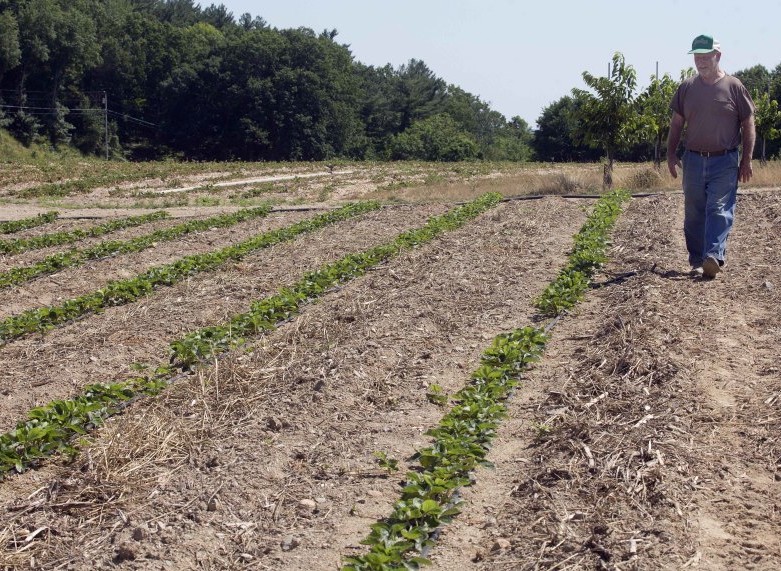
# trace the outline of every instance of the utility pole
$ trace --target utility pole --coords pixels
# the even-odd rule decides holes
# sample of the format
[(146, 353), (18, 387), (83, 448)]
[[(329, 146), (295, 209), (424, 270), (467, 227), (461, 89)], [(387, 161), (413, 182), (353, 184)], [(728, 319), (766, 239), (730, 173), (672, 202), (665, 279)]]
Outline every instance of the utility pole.
[(103, 92), (104, 114), (104, 119), (105, 141), (105, 157), (108, 162), (109, 159), (109, 144), (108, 121), (107, 96), (107, 92), (105, 91)]

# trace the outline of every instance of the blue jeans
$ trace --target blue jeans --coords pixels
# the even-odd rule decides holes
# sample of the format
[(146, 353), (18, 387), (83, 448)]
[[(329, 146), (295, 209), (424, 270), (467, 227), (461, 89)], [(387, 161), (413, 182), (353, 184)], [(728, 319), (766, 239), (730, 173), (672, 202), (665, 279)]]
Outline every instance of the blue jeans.
[(739, 152), (735, 150), (722, 156), (704, 157), (692, 152), (685, 152), (682, 158), (683, 172), (683, 187), (685, 211), (684, 218), (684, 231), (687, 249), (689, 254), (689, 263), (693, 266), (700, 266), (705, 258), (714, 257), (723, 265), (726, 253), (726, 243), (733, 224), (736, 202), (739, 168)]

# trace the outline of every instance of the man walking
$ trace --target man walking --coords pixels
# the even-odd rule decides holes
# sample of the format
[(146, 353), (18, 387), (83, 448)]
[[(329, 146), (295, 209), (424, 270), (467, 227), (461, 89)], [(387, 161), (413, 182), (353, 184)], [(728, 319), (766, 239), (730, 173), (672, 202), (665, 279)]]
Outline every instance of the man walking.
[[(725, 260), (727, 239), (733, 224), (738, 182), (747, 183), (753, 174), (751, 160), (755, 143), (754, 104), (747, 90), (739, 80), (720, 69), (721, 45), (709, 35), (700, 35), (693, 40), (691, 52), (698, 74), (683, 81), (678, 88), (670, 104), (672, 114), (667, 145), (667, 161), (670, 174), (677, 179), (676, 165), (683, 167), (684, 219), (684, 234), (693, 274), (712, 279), (721, 271)], [(686, 131), (682, 161), (677, 158), (676, 151), (685, 125)], [(742, 153), (739, 158), (738, 145), (742, 145)]]

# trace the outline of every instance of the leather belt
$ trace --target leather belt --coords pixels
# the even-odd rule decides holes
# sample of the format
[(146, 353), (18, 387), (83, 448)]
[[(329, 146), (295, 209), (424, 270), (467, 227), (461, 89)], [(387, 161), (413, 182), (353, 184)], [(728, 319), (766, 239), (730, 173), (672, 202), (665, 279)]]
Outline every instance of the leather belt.
[(737, 147), (730, 149), (726, 149), (718, 151), (700, 151), (689, 149), (686, 151), (705, 157), (714, 157), (723, 156), (727, 154), (732, 152), (737, 151)]

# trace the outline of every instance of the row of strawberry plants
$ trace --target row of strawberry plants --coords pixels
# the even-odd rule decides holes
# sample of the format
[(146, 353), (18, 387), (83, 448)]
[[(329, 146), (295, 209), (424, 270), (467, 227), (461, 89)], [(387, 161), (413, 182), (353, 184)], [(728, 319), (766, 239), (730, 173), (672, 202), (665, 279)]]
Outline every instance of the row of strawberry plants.
[(289, 318), (296, 313), (303, 302), (320, 296), (328, 289), (362, 274), (372, 267), (395, 256), (403, 250), (411, 248), (430, 240), (442, 233), (459, 227), (485, 210), (496, 205), (501, 198), (497, 193), (490, 193), (440, 216), (431, 218), (424, 227), (404, 232), (391, 242), (373, 247), (363, 252), (348, 255), (337, 262), (305, 274), (300, 282), (281, 290), (275, 295), (252, 304), (250, 311), (233, 317), (227, 325), (206, 327), (186, 335), (171, 345), (172, 358), (181, 366), (186, 367), (243, 343), (245, 337), (275, 328), (276, 324)]
[(107, 222), (85, 230), (80, 229), (51, 233), (28, 238), (19, 238), (11, 240), (0, 241), (0, 253), (15, 254), (26, 251), (75, 242), (88, 238), (97, 237), (126, 228), (131, 228), (169, 217), (166, 211), (158, 211), (148, 214), (124, 218)]
[(152, 374), (113, 384), (96, 384), (86, 387), (83, 394), (73, 399), (55, 401), (30, 412), (27, 420), (19, 423), (13, 431), (0, 435), (0, 475), (13, 470), (21, 471), (43, 458), (57, 452), (72, 453), (75, 449), (71, 441), (72, 437), (100, 424), (124, 402), (138, 396), (156, 394), (170, 382), (171, 377), (195, 364), (238, 346), (249, 336), (273, 329), (297, 313), (302, 304), (323, 295), (331, 288), (363, 274), (371, 268), (406, 250), (428, 241), (442, 233), (459, 227), (482, 212), (497, 205), (502, 197), (492, 192), (442, 215), (430, 219), (423, 227), (404, 232), (391, 242), (356, 254), (350, 254), (337, 261), (305, 274), (296, 284), (282, 289), (276, 294), (252, 304), (249, 312), (234, 316), (226, 326), (201, 328), (170, 344), (171, 363), (160, 367)]
[(630, 198), (629, 192), (619, 189), (603, 196), (596, 204), (592, 213), (574, 240), (574, 246), (567, 263), (552, 283), (548, 285), (535, 302), (535, 306), (544, 316), (553, 317), (572, 307), (583, 298), (594, 272), (606, 261), (606, 249), (609, 243), (608, 234), (621, 212), (623, 203)]
[(24, 230), (44, 225), (52, 222), (58, 218), (59, 214), (55, 211), (48, 212), (39, 214), (33, 217), (17, 220), (7, 221), (0, 224), (0, 234), (12, 234)]
[(4, 272), (0, 272), (0, 289), (22, 284), (42, 275), (51, 274), (66, 268), (79, 266), (89, 261), (116, 255), (140, 252), (161, 242), (174, 240), (188, 234), (213, 228), (225, 228), (253, 218), (267, 216), (271, 209), (267, 205), (255, 208), (246, 209), (230, 214), (224, 214), (205, 219), (188, 221), (170, 228), (157, 230), (151, 233), (124, 241), (104, 241), (94, 246), (80, 250), (76, 249), (51, 255), (32, 265), (16, 267)]
[[(469, 383), (453, 397), (455, 405), (436, 427), (426, 433), (435, 440), (432, 445), (419, 451), (416, 456), (420, 466), (418, 471), (409, 472), (399, 500), (395, 502), (391, 515), (371, 526), (371, 532), (363, 542), (370, 547), (367, 554), (345, 557), (344, 571), (381, 571), (401, 569), (415, 569), (430, 562), (423, 555), (433, 544), (436, 530), (460, 512), (456, 490), (471, 483), (470, 476), (477, 466), (487, 463), (487, 454), (500, 422), (507, 414), (505, 402), (510, 392), (520, 381), (524, 370), (541, 355), (547, 341), (545, 331), (530, 326), (497, 336), (483, 355), (479, 367), (473, 372)], [(588, 220), (575, 237), (575, 247), (566, 266), (579, 268), (590, 276), (605, 259), (607, 234), (621, 210), (620, 205), (629, 196), (619, 191), (606, 195), (598, 201)]]
[(91, 313), (96, 313), (107, 307), (127, 304), (151, 293), (155, 287), (162, 285), (170, 286), (199, 272), (213, 270), (227, 262), (239, 260), (254, 251), (285, 241), (290, 240), (303, 233), (314, 231), (327, 225), (380, 207), (379, 202), (368, 202), (348, 204), (340, 208), (302, 221), (281, 229), (266, 232), (239, 243), (211, 252), (186, 256), (174, 262), (153, 268), (132, 278), (111, 282), (103, 288), (66, 301), (59, 305), (36, 308), (6, 318), (0, 322), (0, 344), (30, 333), (44, 331)]
[(28, 420), (17, 424), (16, 428), (0, 436), (0, 481), (4, 474), (14, 470), (21, 472), (39, 460), (58, 452), (69, 456), (76, 452), (76, 448), (72, 440), (74, 436), (85, 434), (88, 430), (100, 426), (106, 417), (116, 413), (119, 405), (139, 395), (154, 395), (166, 386), (166, 371), (160, 369), (155, 377), (145, 378), (139, 377), (123, 382), (110, 384), (98, 383), (86, 386), (82, 395), (66, 400), (55, 400), (44, 406), (32, 409), (28, 414)]
[(479, 465), (485, 464), (490, 444), (502, 419), (506, 416), (505, 401), (509, 393), (520, 381), (522, 371), (539, 358), (547, 339), (542, 331), (532, 327), (526, 327), (497, 337), (483, 355), (479, 367), (471, 374), (471, 382), (453, 397), (456, 404), (435, 428), (426, 433), (435, 438), (433, 445), (418, 452), (417, 457), (421, 466), (420, 472), (409, 472), (400, 499), (394, 504), (392, 514), (387, 519), (373, 524), (371, 534), (362, 542), (372, 547), (367, 554), (345, 558), (345, 570), (355, 571), (399, 569), (415, 569), (430, 562), (421, 554), (433, 544), (433, 534), (443, 524), (449, 523), (461, 510), (454, 496), (457, 489), (470, 483), (470, 474)]

